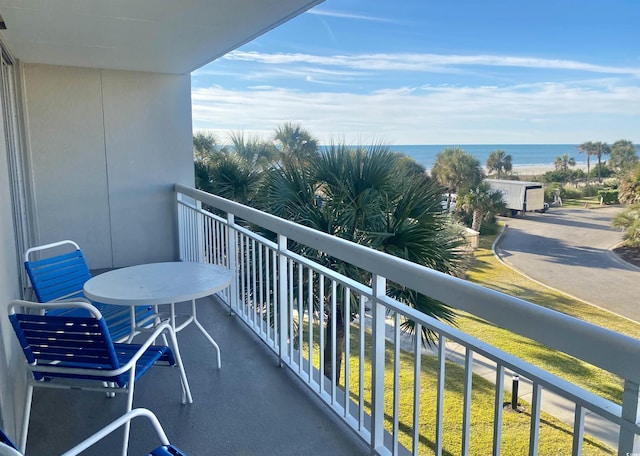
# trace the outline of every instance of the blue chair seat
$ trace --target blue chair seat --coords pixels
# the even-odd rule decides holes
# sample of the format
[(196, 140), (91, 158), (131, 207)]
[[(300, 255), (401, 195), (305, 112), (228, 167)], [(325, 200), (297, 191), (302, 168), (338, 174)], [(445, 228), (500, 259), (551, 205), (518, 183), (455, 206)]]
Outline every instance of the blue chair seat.
[(164, 445), (151, 451), (147, 456), (186, 456), (186, 454), (176, 447), (172, 445)]

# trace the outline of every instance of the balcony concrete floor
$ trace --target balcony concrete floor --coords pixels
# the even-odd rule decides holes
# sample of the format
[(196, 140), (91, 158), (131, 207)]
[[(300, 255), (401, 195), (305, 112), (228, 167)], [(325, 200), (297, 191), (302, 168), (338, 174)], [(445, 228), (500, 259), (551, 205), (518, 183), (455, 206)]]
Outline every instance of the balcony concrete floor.
[[(370, 455), (369, 449), (321, 403), (284, 367), (279, 367), (276, 356), (215, 298), (206, 298), (198, 301), (198, 318), (221, 346), (223, 367), (218, 371), (214, 350), (192, 324), (177, 335), (194, 401), (191, 405), (180, 404), (179, 376), (175, 368), (153, 367), (136, 385), (133, 406), (149, 408), (157, 415), (171, 442), (190, 456), (232, 455)], [(124, 412), (126, 396), (107, 398), (101, 393), (79, 391), (39, 389), (35, 391), (27, 450), (27, 456), (55, 456), (70, 448)], [(141, 455), (158, 445), (150, 426), (142, 418), (132, 424), (129, 455)], [(119, 454), (123, 431), (118, 431), (83, 454), (90, 455)]]

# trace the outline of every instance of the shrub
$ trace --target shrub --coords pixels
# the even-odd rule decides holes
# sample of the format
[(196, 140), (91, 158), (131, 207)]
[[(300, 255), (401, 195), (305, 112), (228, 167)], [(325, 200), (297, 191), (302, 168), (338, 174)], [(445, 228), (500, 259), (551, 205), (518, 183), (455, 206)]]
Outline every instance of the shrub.
[[(603, 178), (609, 177), (614, 174), (613, 172), (606, 164), (602, 163), (600, 166), (600, 177)], [(590, 174), (589, 174), (591, 178), (598, 178), (598, 170), (599, 166), (597, 164), (590, 170)]]
[(569, 176), (568, 176), (560, 170), (555, 170), (557, 171), (549, 171), (543, 174), (543, 181), (547, 183), (558, 182), (565, 182)]
[(565, 186), (561, 188), (561, 195), (560, 193), (561, 198), (566, 199), (578, 199), (584, 196), (582, 190), (578, 188), (574, 188), (567, 186)]
[(623, 228), (625, 231), (624, 237), (626, 245), (633, 247), (640, 247), (640, 204), (636, 203), (629, 206), (615, 217), (612, 224), (615, 227)]
[(603, 189), (598, 191), (598, 195), (600, 198), (602, 203), (607, 204), (614, 204), (618, 203), (618, 190), (616, 189), (612, 189), (608, 188), (610, 189)]
[(590, 197), (598, 195), (598, 192), (604, 188), (601, 186), (596, 185), (593, 185), (584, 187), (582, 192), (582, 196), (586, 197)]
[(555, 201), (556, 190), (559, 189), (560, 191), (560, 196), (563, 197), (562, 194), (563, 194), (562, 189), (562, 185), (561, 185), (557, 183), (553, 183), (544, 187), (544, 195), (545, 201), (550, 203), (554, 201)]

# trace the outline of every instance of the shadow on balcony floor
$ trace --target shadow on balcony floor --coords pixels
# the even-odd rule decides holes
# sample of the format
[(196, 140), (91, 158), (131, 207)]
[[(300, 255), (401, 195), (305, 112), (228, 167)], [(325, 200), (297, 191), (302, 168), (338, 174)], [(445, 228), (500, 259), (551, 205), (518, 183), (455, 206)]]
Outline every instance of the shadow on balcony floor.
[[(145, 407), (156, 413), (170, 440), (190, 456), (231, 455), (370, 455), (369, 449), (321, 403), (285, 368), (278, 367), (276, 357), (245, 326), (237, 317), (229, 316), (228, 310), (213, 298), (206, 298), (198, 301), (198, 318), (215, 338), (222, 350), (222, 370), (216, 368), (215, 351), (192, 324), (177, 335), (194, 400), (190, 405), (181, 405), (178, 373), (173, 369), (158, 367), (147, 373), (136, 385), (134, 407)], [(60, 454), (124, 412), (126, 398), (122, 395), (110, 400), (100, 393), (60, 390), (35, 391), (27, 451), (27, 456), (51, 456)], [(158, 444), (146, 421), (133, 421), (129, 455), (141, 455)], [(121, 445), (122, 433), (118, 432), (83, 454), (100, 455), (109, 454)]]

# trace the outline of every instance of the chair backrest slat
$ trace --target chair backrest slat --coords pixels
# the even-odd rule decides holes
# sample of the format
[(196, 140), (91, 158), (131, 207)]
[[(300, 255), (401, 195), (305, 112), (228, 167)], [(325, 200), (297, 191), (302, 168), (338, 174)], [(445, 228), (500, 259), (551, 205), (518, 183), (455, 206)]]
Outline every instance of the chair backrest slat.
[[(71, 316), (37, 315), (16, 313), (9, 316), (22, 348), (29, 363), (39, 365), (51, 365), (90, 369), (119, 369), (119, 361), (110, 335), (103, 318)], [(39, 380), (43, 376), (63, 376), (57, 374), (43, 373), (34, 371), (34, 377)]]
[(38, 260), (31, 260), (25, 261), (25, 267), (32, 284), (34, 291), (39, 302), (47, 302), (66, 297), (74, 297), (81, 296), (84, 283), (91, 278), (91, 274), (89, 270), (81, 250), (78, 249), (72, 252), (62, 254)]

